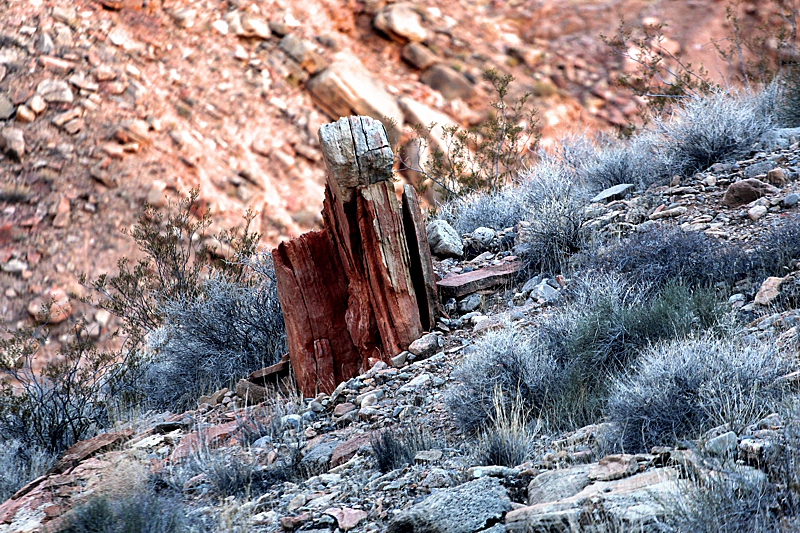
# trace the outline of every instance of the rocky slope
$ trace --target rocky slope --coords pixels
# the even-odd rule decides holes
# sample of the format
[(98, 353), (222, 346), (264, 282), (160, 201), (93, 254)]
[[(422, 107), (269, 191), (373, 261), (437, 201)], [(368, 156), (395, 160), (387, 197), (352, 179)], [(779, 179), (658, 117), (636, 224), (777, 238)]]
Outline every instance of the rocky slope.
[[(352, 113), (391, 117), (406, 131), (415, 122), (471, 126), (486, 116), (492, 91), (480, 74), (489, 67), (518, 77), (510, 97), (532, 91), (545, 143), (567, 129), (598, 131), (623, 125), (637, 117), (636, 101), (613, 85), (617, 75), (636, 66), (610, 53), (598, 35), (612, 34), (622, 15), (637, 29), (664, 21), (669, 39), (658, 45), (689, 60), (713, 64), (709, 41), (726, 33), (723, 4), (718, 2), (507, 2), (428, 1), (412, 4), (375, 1), (295, 2), (81, 0), (76, 2), (10, 0), (0, 16), (0, 159), (0, 262), (3, 266), (0, 316), (12, 324), (27, 320), (30, 300), (81, 291), (76, 274), (85, 271), (91, 279), (114, 269), (117, 259), (137, 253), (121, 231), (132, 226), (145, 201), (161, 207), (197, 188), (215, 223), (212, 232), (238, 224), (248, 207), (259, 214), (255, 222), (267, 246), (317, 226), (325, 175), (316, 140), (319, 124)], [(745, 3), (740, 10), (745, 24), (773, 21), (771, 7)], [(728, 71), (711, 67), (713, 76)]]
[[(446, 312), (434, 332), (425, 335), (388, 365), (380, 362), (363, 374), (340, 384), (332, 394), (303, 399), (269, 392), (265, 397), (252, 397), (268, 375), (286, 375), (286, 362), (241, 381), (234, 392), (224, 389), (198, 400), (198, 408), (180, 414), (162, 413), (132, 422), (71, 448), (49, 474), (30, 483), (0, 507), (0, 532), (57, 530), (69, 508), (120, 484), (133, 485), (151, 475), (175, 492), (187, 517), (251, 531), (440, 531), (487, 532), (603, 531), (608, 522), (652, 532), (665, 511), (662, 504), (680, 492), (680, 479), (713, 478), (720, 466), (715, 460), (732, 455), (738, 459), (739, 474), (753, 480), (764, 479), (781, 460), (783, 438), (797, 423), (773, 414), (738, 432), (722, 426), (681, 447), (654, 447), (650, 453), (603, 455), (597, 443), (605, 424), (591, 425), (566, 434), (538, 434), (533, 460), (513, 467), (477, 465), (470, 439), (455, 428), (443, 400), (454, 379), (450, 372), (472, 348), (475, 337), (509, 322), (535, 327), (540, 315), (558, 304), (571, 281), (536, 277), (523, 284), (513, 283), (513, 276), (496, 274), (497, 268), (513, 264), (513, 243), (519, 244), (523, 226), (497, 232), (483, 228), (451, 244), (450, 252), (465, 256), (434, 261), (442, 290)], [(599, 231), (615, 235), (639, 231), (655, 225), (670, 225), (747, 246), (754, 238), (797, 213), (800, 188), (800, 132), (782, 129), (770, 146), (739, 162), (714, 166), (688, 180), (635, 193), (619, 186), (599, 194), (588, 208)], [(781, 277), (740, 284), (728, 303), (732, 311), (751, 321), (744, 333), (793, 353), (799, 310), (775, 308), (779, 294), (795, 294), (798, 271)], [(286, 461), (295, 461), (289, 478), (253, 477), (248, 495), (224, 498), (221, 471), (286, 472)], [(393, 442), (414, 443), (406, 463)], [(445, 253), (445, 239), (435, 239), (434, 253)], [(400, 457), (400, 462), (379, 470), (380, 461)], [(797, 386), (796, 372), (780, 378)], [(270, 480), (258, 486), (254, 479)]]

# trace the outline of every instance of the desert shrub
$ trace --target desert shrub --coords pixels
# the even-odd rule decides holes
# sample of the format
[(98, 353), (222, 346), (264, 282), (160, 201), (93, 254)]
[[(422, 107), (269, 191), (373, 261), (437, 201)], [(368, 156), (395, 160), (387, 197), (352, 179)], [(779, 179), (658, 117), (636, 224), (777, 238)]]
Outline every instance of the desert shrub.
[(686, 232), (676, 228), (659, 225), (642, 232), (635, 233), (621, 242), (607, 246), (591, 257), (585, 266), (623, 274), (632, 281), (655, 286), (662, 286), (671, 281), (682, 280), (696, 287), (712, 284), (719, 281), (732, 282), (740, 275), (747, 262), (747, 258), (739, 247), (733, 247), (722, 243), (700, 232)]
[(532, 199), (527, 197), (525, 187), (517, 186), (507, 186), (493, 193), (489, 193), (478, 191), (464, 196), (458, 201), (450, 201), (439, 206), (437, 212), (437, 218), (446, 221), (461, 234), (469, 233), (480, 227), (488, 227), (498, 230), (514, 226), (521, 220), (526, 218)]
[(412, 463), (417, 452), (430, 449), (438, 445), (432, 436), (423, 430), (416, 428), (410, 428), (403, 430), (386, 429), (378, 435), (371, 438), (370, 443), (373, 455), (376, 461), (377, 468), (382, 472), (386, 472), (403, 467), (408, 464)]
[(86, 324), (75, 321), (69, 331), (68, 340), (61, 346), (61, 350), (38, 370), (34, 371), (34, 364), (49, 336), (47, 325), (7, 332), (8, 338), (0, 340), (0, 351), (4, 356), (0, 361), (0, 376), (4, 381), (0, 387), (0, 434), (3, 438), (19, 440), (31, 447), (45, 449), (52, 453), (60, 453), (79, 441), (92, 436), (108, 424), (108, 414), (105, 403), (130, 376), (125, 354), (105, 353), (99, 352), (85, 335)]
[(286, 348), (284, 327), (271, 262), (260, 266), (265, 274), (259, 274), (254, 283), (234, 282), (219, 275), (204, 282), (201, 293), (194, 297), (168, 301), (163, 306), (164, 325), (151, 334), (149, 346), (154, 354), (145, 370), (141, 382), (148, 402), (155, 408), (178, 409), (190, 406), (200, 394), (229, 385), (250, 372), (276, 363)]
[[(514, 78), (510, 75), (501, 75), (493, 70), (485, 70), (482, 78), (491, 85), (497, 98), (490, 104), (492, 111), (483, 123), (466, 131), (457, 126), (442, 126), (443, 147), (434, 149), (423, 168), (416, 168), (401, 160), (402, 166), (413, 170), (422, 176), (422, 181), (415, 185), (423, 191), (430, 181), (446, 201), (455, 201), (474, 190), (492, 195), (507, 185), (516, 181), (525, 171), (528, 159), (540, 137), (534, 130), (537, 123), (536, 109), (528, 105), (529, 93), (523, 94), (514, 102), (507, 101), (509, 86)], [(424, 149), (434, 124), (417, 126), (415, 138), (409, 141)]]
[(706, 476), (693, 476), (690, 480), (679, 482), (679, 491), (677, 495), (666, 499), (660, 503), (664, 510), (663, 531), (671, 533), (680, 533), (688, 531), (700, 533), (724, 533), (775, 532), (796, 531), (800, 523), (797, 495), (770, 483), (761, 472), (731, 464), (723, 471), (718, 471)]
[(619, 444), (627, 452), (648, 451), (652, 446), (673, 444), (676, 439), (692, 437), (709, 428), (724, 423), (748, 424), (753, 418), (770, 411), (784, 395), (784, 390), (773, 382), (786, 372), (790, 365), (773, 349), (759, 345), (747, 345), (707, 337), (702, 339), (679, 340), (659, 344), (648, 350), (628, 374), (614, 380), (605, 411), (607, 419), (619, 427)]
[(509, 407), (508, 402), (504, 398), (506, 393), (498, 387), (494, 392), (495, 410), (489, 426), (482, 431), (478, 439), (474, 461), (476, 465), (498, 465), (510, 467), (516, 467), (532, 457), (533, 449), (533, 441), (542, 426), (539, 419), (528, 421), (529, 417), (522, 402), (522, 397), (517, 394), (515, 403)]
[(54, 454), (34, 445), (28, 445), (16, 439), (6, 440), (2, 439), (0, 443), (0, 470), (3, 474), (0, 478), (0, 501), (5, 502), (16, 492), (30, 481), (46, 473), (58, 457)]
[(118, 498), (99, 496), (91, 499), (83, 505), (74, 509), (67, 515), (65, 533), (174, 533), (189, 531), (189, 524), (183, 517), (183, 513), (178, 504), (157, 496), (149, 487)]
[[(643, 132), (626, 141), (606, 142), (599, 140), (596, 146), (584, 141), (588, 149), (584, 148), (585, 153), (580, 159), (567, 156), (567, 160), (575, 167), (576, 173), (592, 191), (599, 191), (619, 184), (628, 183), (644, 189), (651, 185), (664, 182), (670, 178), (671, 165), (660, 146), (660, 137), (652, 132)], [(562, 150), (562, 156), (575, 150), (574, 141), (572, 145)]]
[(452, 375), (459, 383), (448, 391), (446, 404), (458, 428), (466, 432), (473, 432), (489, 426), (499, 411), (511, 413), (515, 406), (519, 407), (525, 415), (546, 417), (562, 393), (564, 385), (564, 365), (535, 332), (508, 326), (487, 334), (477, 340), (473, 346), (474, 350), (459, 365)]
[(759, 102), (757, 97), (751, 94), (732, 94), (728, 92), (715, 91), (705, 95), (686, 99), (681, 106), (676, 108), (668, 119), (657, 119), (656, 123), (662, 131), (664, 148), (671, 162), (672, 173), (688, 176), (706, 169), (714, 163), (730, 161), (748, 155), (758, 141), (773, 128), (773, 120), (771, 114), (766, 112)]
[(729, 285), (749, 277), (758, 281), (767, 276), (784, 276), (793, 262), (800, 257), (800, 217), (794, 217), (762, 235), (747, 251), (739, 245), (729, 244), (697, 232), (685, 232), (677, 228), (659, 226), (634, 234), (620, 242), (601, 249), (595, 254), (582, 256), (582, 266), (608, 272), (619, 272), (634, 281), (659, 287), (678, 279), (694, 287), (710, 286), (721, 281)]
[(584, 209), (586, 196), (582, 184), (574, 182), (574, 178), (564, 166), (553, 163), (543, 163), (532, 169), (529, 175), (521, 186), (529, 189), (530, 205), (526, 219), (525, 227), (520, 229), (519, 245), (514, 251), (521, 257), (526, 271), (562, 272), (570, 257), (583, 249), (590, 240), (590, 235), (584, 226), (585, 218)]
[(777, 119), (780, 124), (785, 127), (800, 127), (800, 69), (795, 67), (787, 72), (785, 76), (779, 81), (781, 92), (780, 97), (779, 108), (777, 112)]

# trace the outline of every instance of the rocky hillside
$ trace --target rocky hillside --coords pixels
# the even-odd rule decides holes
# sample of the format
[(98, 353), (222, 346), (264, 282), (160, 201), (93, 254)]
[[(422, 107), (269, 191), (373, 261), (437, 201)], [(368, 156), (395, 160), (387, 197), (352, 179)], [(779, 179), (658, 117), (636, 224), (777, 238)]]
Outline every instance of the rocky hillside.
[[(487, 67), (516, 76), (511, 96), (532, 92), (545, 143), (570, 129), (605, 131), (637, 120), (637, 102), (613, 84), (618, 75), (635, 67), (602, 44), (600, 34), (612, 35), (622, 16), (636, 29), (665, 22), (668, 39), (658, 45), (691, 61), (705, 60), (714, 76), (728, 71), (715, 64), (708, 43), (726, 32), (723, 3), (715, 2), (480, 2), (455, 1), (406, 3), (338, 0), (334, 2), (234, 1), (203, 2), (106, 0), (70, 2), (9, 1), (0, 19), (0, 118), (2, 122), (0, 254), (4, 290), (0, 297), (0, 316), (11, 323), (24, 322), (38, 309), (33, 299), (80, 291), (76, 274), (86, 272), (91, 279), (113, 270), (118, 258), (136, 254), (131, 241), (120, 233), (133, 225), (145, 201), (161, 207), (197, 188), (215, 223), (210, 233), (239, 224), (247, 208), (259, 214), (254, 224), (268, 246), (317, 226), (324, 175), (316, 132), (322, 123), (351, 113), (393, 118), (406, 132), (413, 123), (471, 126), (486, 118), (492, 90), (480, 75)], [(773, 7), (745, 3), (740, 10), (745, 25), (773, 21)]]

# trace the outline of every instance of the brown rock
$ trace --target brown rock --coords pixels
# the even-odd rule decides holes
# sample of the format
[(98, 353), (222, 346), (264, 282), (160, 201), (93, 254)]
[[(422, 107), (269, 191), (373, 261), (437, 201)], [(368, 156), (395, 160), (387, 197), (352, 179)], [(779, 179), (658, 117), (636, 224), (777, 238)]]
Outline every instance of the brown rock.
[(245, 401), (245, 405), (254, 405), (260, 403), (266, 399), (267, 393), (267, 389), (261, 386), (244, 379), (240, 379), (236, 385), (236, 393), (238, 397)]
[(18, 159), (21, 159), (25, 152), (25, 141), (23, 131), (20, 129), (12, 127), (6, 127), (0, 131), (0, 150), (3, 150)]
[(520, 269), (521, 264), (517, 261), (510, 261), (500, 265), (485, 268), (466, 273), (447, 276), (436, 284), (439, 290), (441, 299), (456, 298), (484, 289), (505, 283), (512, 279)]
[(107, 433), (77, 443), (67, 450), (59, 461), (51, 468), (50, 473), (62, 473), (72, 468), (81, 462), (98, 453), (103, 452), (128, 440), (133, 436), (134, 432), (130, 430)]
[(22, 123), (29, 123), (34, 121), (37, 115), (28, 107), (24, 105), (20, 105), (17, 109), (16, 120)]
[[(351, 115), (365, 115), (380, 120), (389, 119), (399, 126), (403, 124), (403, 116), (395, 100), (369, 73), (359, 59), (346, 53), (339, 53), (330, 66), (308, 82), (307, 89), (316, 103), (334, 120)], [(389, 123), (383, 124), (389, 129)]]
[(729, 185), (723, 197), (722, 202), (725, 206), (732, 207), (737, 207), (751, 202), (768, 194), (774, 194), (778, 192), (778, 189), (755, 178), (750, 178), (738, 181)]
[(353, 403), (346, 402), (345, 403), (339, 404), (335, 407), (333, 413), (335, 417), (340, 417), (356, 409), (356, 407)]
[(291, 531), (302, 525), (310, 520), (311, 516), (310, 512), (306, 511), (296, 516), (285, 516), (280, 518), (280, 522), (282, 527), (287, 531)]
[(786, 173), (782, 168), (777, 168), (771, 170), (767, 172), (766, 177), (767, 182), (773, 185), (778, 187), (782, 187), (786, 185), (787, 181)]
[(439, 62), (440, 58), (424, 45), (414, 42), (412, 42), (403, 47), (402, 53), (402, 57), (412, 65), (420, 70), (424, 70)]
[(475, 95), (475, 89), (472, 83), (463, 75), (447, 65), (437, 64), (426, 70), (420, 77), (420, 81), (441, 93), (447, 100), (460, 99), (468, 99)]
[(363, 520), (367, 517), (367, 512), (362, 510), (358, 510), (350, 508), (328, 508), (323, 513), (332, 516), (336, 519), (339, 528), (343, 531), (347, 531), (355, 527)]
[(768, 277), (762, 284), (757, 293), (753, 302), (758, 305), (767, 305), (773, 301), (779, 294), (779, 287), (785, 278), (781, 277)]
[(633, 475), (638, 471), (638, 463), (634, 455), (624, 454), (606, 456), (596, 464), (591, 466), (589, 472), (589, 479), (596, 481), (609, 481), (619, 479)]
[(427, 30), (423, 27), (421, 17), (412, 3), (400, 2), (386, 6), (378, 13), (373, 21), (374, 27), (395, 40), (402, 42), (420, 42), (426, 39), (427, 35)]
[[(361, 448), (370, 444), (373, 434), (367, 434), (365, 435), (360, 435), (338, 445), (334, 450), (331, 456), (330, 463), (331, 468), (334, 468), (349, 461)], [(352, 404), (339, 404), (342, 405), (350, 405), (351, 407), (350, 411), (354, 410), (355, 406)]]

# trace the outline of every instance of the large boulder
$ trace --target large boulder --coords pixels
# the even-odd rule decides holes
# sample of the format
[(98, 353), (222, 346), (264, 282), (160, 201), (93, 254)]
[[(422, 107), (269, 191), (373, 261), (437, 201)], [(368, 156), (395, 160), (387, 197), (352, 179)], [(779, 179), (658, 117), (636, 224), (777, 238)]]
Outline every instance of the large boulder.
[(467, 99), (475, 95), (475, 89), (472, 83), (463, 75), (447, 65), (441, 64), (437, 64), (427, 69), (421, 76), (419, 80), (441, 93), (447, 100), (460, 99)]
[(768, 194), (774, 194), (780, 191), (773, 186), (754, 178), (748, 178), (733, 183), (729, 185), (723, 197), (722, 202), (725, 206), (732, 207), (736, 207), (747, 204)]
[(444, 220), (436, 220), (427, 226), (426, 230), (427, 236), (432, 254), (442, 257), (461, 257), (464, 252), (461, 238), (454, 228)]
[(420, 42), (425, 40), (427, 36), (427, 31), (422, 24), (422, 20), (420, 14), (412, 3), (400, 2), (386, 6), (378, 12), (373, 22), (374, 26), (379, 30), (391, 38), (401, 42)]
[(484, 477), (477, 480), (466, 483), (452, 489), (439, 492), (430, 496), (410, 509), (393, 518), (388, 525), (387, 533), (473, 533), (486, 530), (489, 526), (498, 523), (511, 508), (511, 503), (506, 490), (496, 478)]
[(390, 130), (389, 121), (394, 122), (396, 127), (403, 125), (403, 115), (396, 101), (372, 76), (358, 58), (347, 53), (343, 52), (336, 55), (330, 66), (311, 79), (306, 86), (314, 101), (333, 119), (355, 115), (366, 115), (381, 121)]

